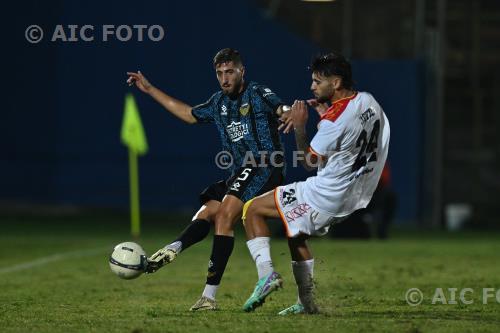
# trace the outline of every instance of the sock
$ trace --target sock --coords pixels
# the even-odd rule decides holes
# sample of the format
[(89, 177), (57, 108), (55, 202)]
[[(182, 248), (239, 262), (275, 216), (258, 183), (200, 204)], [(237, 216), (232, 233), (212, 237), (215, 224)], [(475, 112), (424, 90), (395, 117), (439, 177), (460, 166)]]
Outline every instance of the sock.
[(247, 242), (247, 246), (249, 250), (252, 257), (256, 264), (258, 273), (258, 278), (260, 279), (272, 273), (274, 269), (270, 253), (270, 237), (257, 237)]
[(221, 280), (228, 261), (234, 247), (234, 237), (230, 236), (214, 235), (213, 246), (211, 256), (210, 258), (206, 283), (208, 285), (218, 286)]
[(292, 268), (295, 279), (298, 289), (298, 303), (303, 304), (306, 299), (311, 299), (313, 292), (314, 287), (313, 278), (314, 263), (314, 259), (303, 261), (292, 261)]
[(216, 293), (219, 286), (217, 285), (212, 285), (206, 284), (205, 288), (202, 294), (202, 296), (204, 296), (213, 300), (215, 300)]
[(165, 248), (169, 249), (173, 249), (176, 253), (180, 253), (182, 250), (182, 242), (180, 241), (175, 241), (173, 242), (165, 247)]
[(174, 250), (178, 253), (186, 249), (192, 245), (204, 239), (208, 234), (210, 230), (210, 222), (206, 220), (201, 219), (194, 220), (186, 227), (178, 238), (166, 247)]

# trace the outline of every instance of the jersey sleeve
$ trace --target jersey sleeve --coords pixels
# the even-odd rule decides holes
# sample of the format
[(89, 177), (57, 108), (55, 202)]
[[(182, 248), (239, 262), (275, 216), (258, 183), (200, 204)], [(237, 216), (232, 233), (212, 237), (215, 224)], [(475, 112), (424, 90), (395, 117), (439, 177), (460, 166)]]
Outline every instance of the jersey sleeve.
[(327, 158), (333, 154), (337, 150), (337, 143), (343, 132), (342, 128), (335, 123), (328, 120), (321, 120), (318, 126), (318, 131), (311, 141), (309, 149), (310, 152), (318, 157)]
[(254, 88), (256, 92), (257, 97), (260, 101), (264, 110), (270, 113), (275, 113), (279, 106), (284, 104), (279, 96), (278, 96), (269, 88), (265, 86), (261, 85), (255, 85)]
[(210, 123), (214, 122), (214, 115), (216, 107), (216, 99), (217, 93), (213, 95), (204, 103), (200, 104), (193, 107), (191, 112), (198, 122), (203, 123)]

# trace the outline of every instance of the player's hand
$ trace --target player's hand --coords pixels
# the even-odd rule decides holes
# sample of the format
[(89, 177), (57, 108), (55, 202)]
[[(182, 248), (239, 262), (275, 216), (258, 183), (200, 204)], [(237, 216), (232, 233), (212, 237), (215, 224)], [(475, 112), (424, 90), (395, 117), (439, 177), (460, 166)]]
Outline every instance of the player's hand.
[(128, 77), (127, 81), (126, 81), (129, 86), (131, 86), (135, 84), (139, 89), (145, 93), (149, 93), (149, 92), (152, 87), (151, 83), (147, 80), (145, 76), (139, 71), (137, 73), (133, 72), (127, 72)]
[(287, 112), (283, 112), (279, 120), (281, 123), (279, 127), (278, 126), (278, 130), (282, 130), (283, 128), (283, 133), (287, 134), (288, 133), (290, 132), (293, 127), (293, 123), (291, 115), (291, 111)]
[(327, 111), (329, 107), (327, 103), (317, 103), (319, 102), (315, 99), (310, 99), (306, 101), (308, 105), (315, 109), (319, 116), (321, 117)]
[(308, 118), (308, 112), (307, 107), (305, 102), (301, 100), (295, 100), (295, 101), (290, 112), (294, 128), (306, 127), (304, 126), (306, 125)]

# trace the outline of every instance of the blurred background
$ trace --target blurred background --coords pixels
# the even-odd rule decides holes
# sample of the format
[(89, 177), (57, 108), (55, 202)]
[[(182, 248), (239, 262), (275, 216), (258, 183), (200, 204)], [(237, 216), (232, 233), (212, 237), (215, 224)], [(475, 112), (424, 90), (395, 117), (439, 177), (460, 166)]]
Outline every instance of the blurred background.
[[(242, 53), (248, 79), (266, 84), (287, 103), (311, 97), (308, 65), (312, 57), (320, 52), (339, 51), (352, 60), (356, 90), (371, 92), (384, 109), (391, 123), (391, 144), (386, 172), (371, 211), (359, 213), (358, 223), (365, 224), (375, 221), (389, 225), (456, 230), (465, 225), (477, 228), (498, 228), (497, 208), (500, 196), (500, 140), (496, 131), (500, 126), (500, 103), (497, 97), (500, 86), (500, 2), (496, 0), (405, 0), (399, 1), (359, 0), (311, 1), (287, 0), (224, 0), (213, 2), (200, 0), (145, 3), (126, 1), (40, 1), (8, 2), (3, 10), (2, 37), (4, 44), (1, 88), (3, 107), (0, 123), (0, 216), (43, 215), (78, 215), (89, 211), (127, 214), (129, 205), (128, 151), (119, 141), (125, 94), (131, 91), (136, 98), (150, 147), (148, 154), (139, 159), (141, 207), (144, 214), (193, 214), (198, 207), (198, 193), (209, 184), (228, 176), (215, 165), (215, 156), (221, 149), (215, 127), (211, 125), (187, 125), (172, 116), (147, 96), (125, 84), (127, 71), (140, 70), (155, 86), (191, 105), (203, 103), (219, 88), (211, 63), (216, 51), (226, 47), (236, 48)], [(102, 35), (103, 25), (161, 25), (165, 36), (159, 41), (131, 39), (124, 42), (111, 35), (105, 42)], [(43, 40), (31, 44), (25, 37), (26, 28), (38, 24), (44, 31)], [(289, 165), (287, 182), (304, 179), (309, 173)], [(94, 40), (86, 41), (79, 34), (80, 28), (92, 24)], [(295, 148), (293, 135), (283, 136), (288, 153)], [(65, 28), (66, 40), (54, 37), (57, 26)], [(318, 119), (310, 119), (311, 132)], [(77, 34), (71, 35), (72, 25)]]

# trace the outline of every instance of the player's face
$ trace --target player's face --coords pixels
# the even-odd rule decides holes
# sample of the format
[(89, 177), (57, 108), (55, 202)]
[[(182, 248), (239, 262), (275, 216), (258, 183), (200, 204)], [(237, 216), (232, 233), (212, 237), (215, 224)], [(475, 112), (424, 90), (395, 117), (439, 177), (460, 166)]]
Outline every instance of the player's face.
[(336, 86), (337, 80), (334, 76), (330, 77), (326, 77), (322, 75), (317, 73), (312, 73), (312, 79), (311, 90), (315, 97), (319, 103), (325, 103), (331, 101), (335, 93)]
[(239, 92), (242, 86), (244, 71), (244, 67), (240, 65), (235, 65), (231, 60), (230, 62), (222, 63), (216, 66), (216, 74), (221, 88), (224, 94), (228, 95), (232, 95)]

